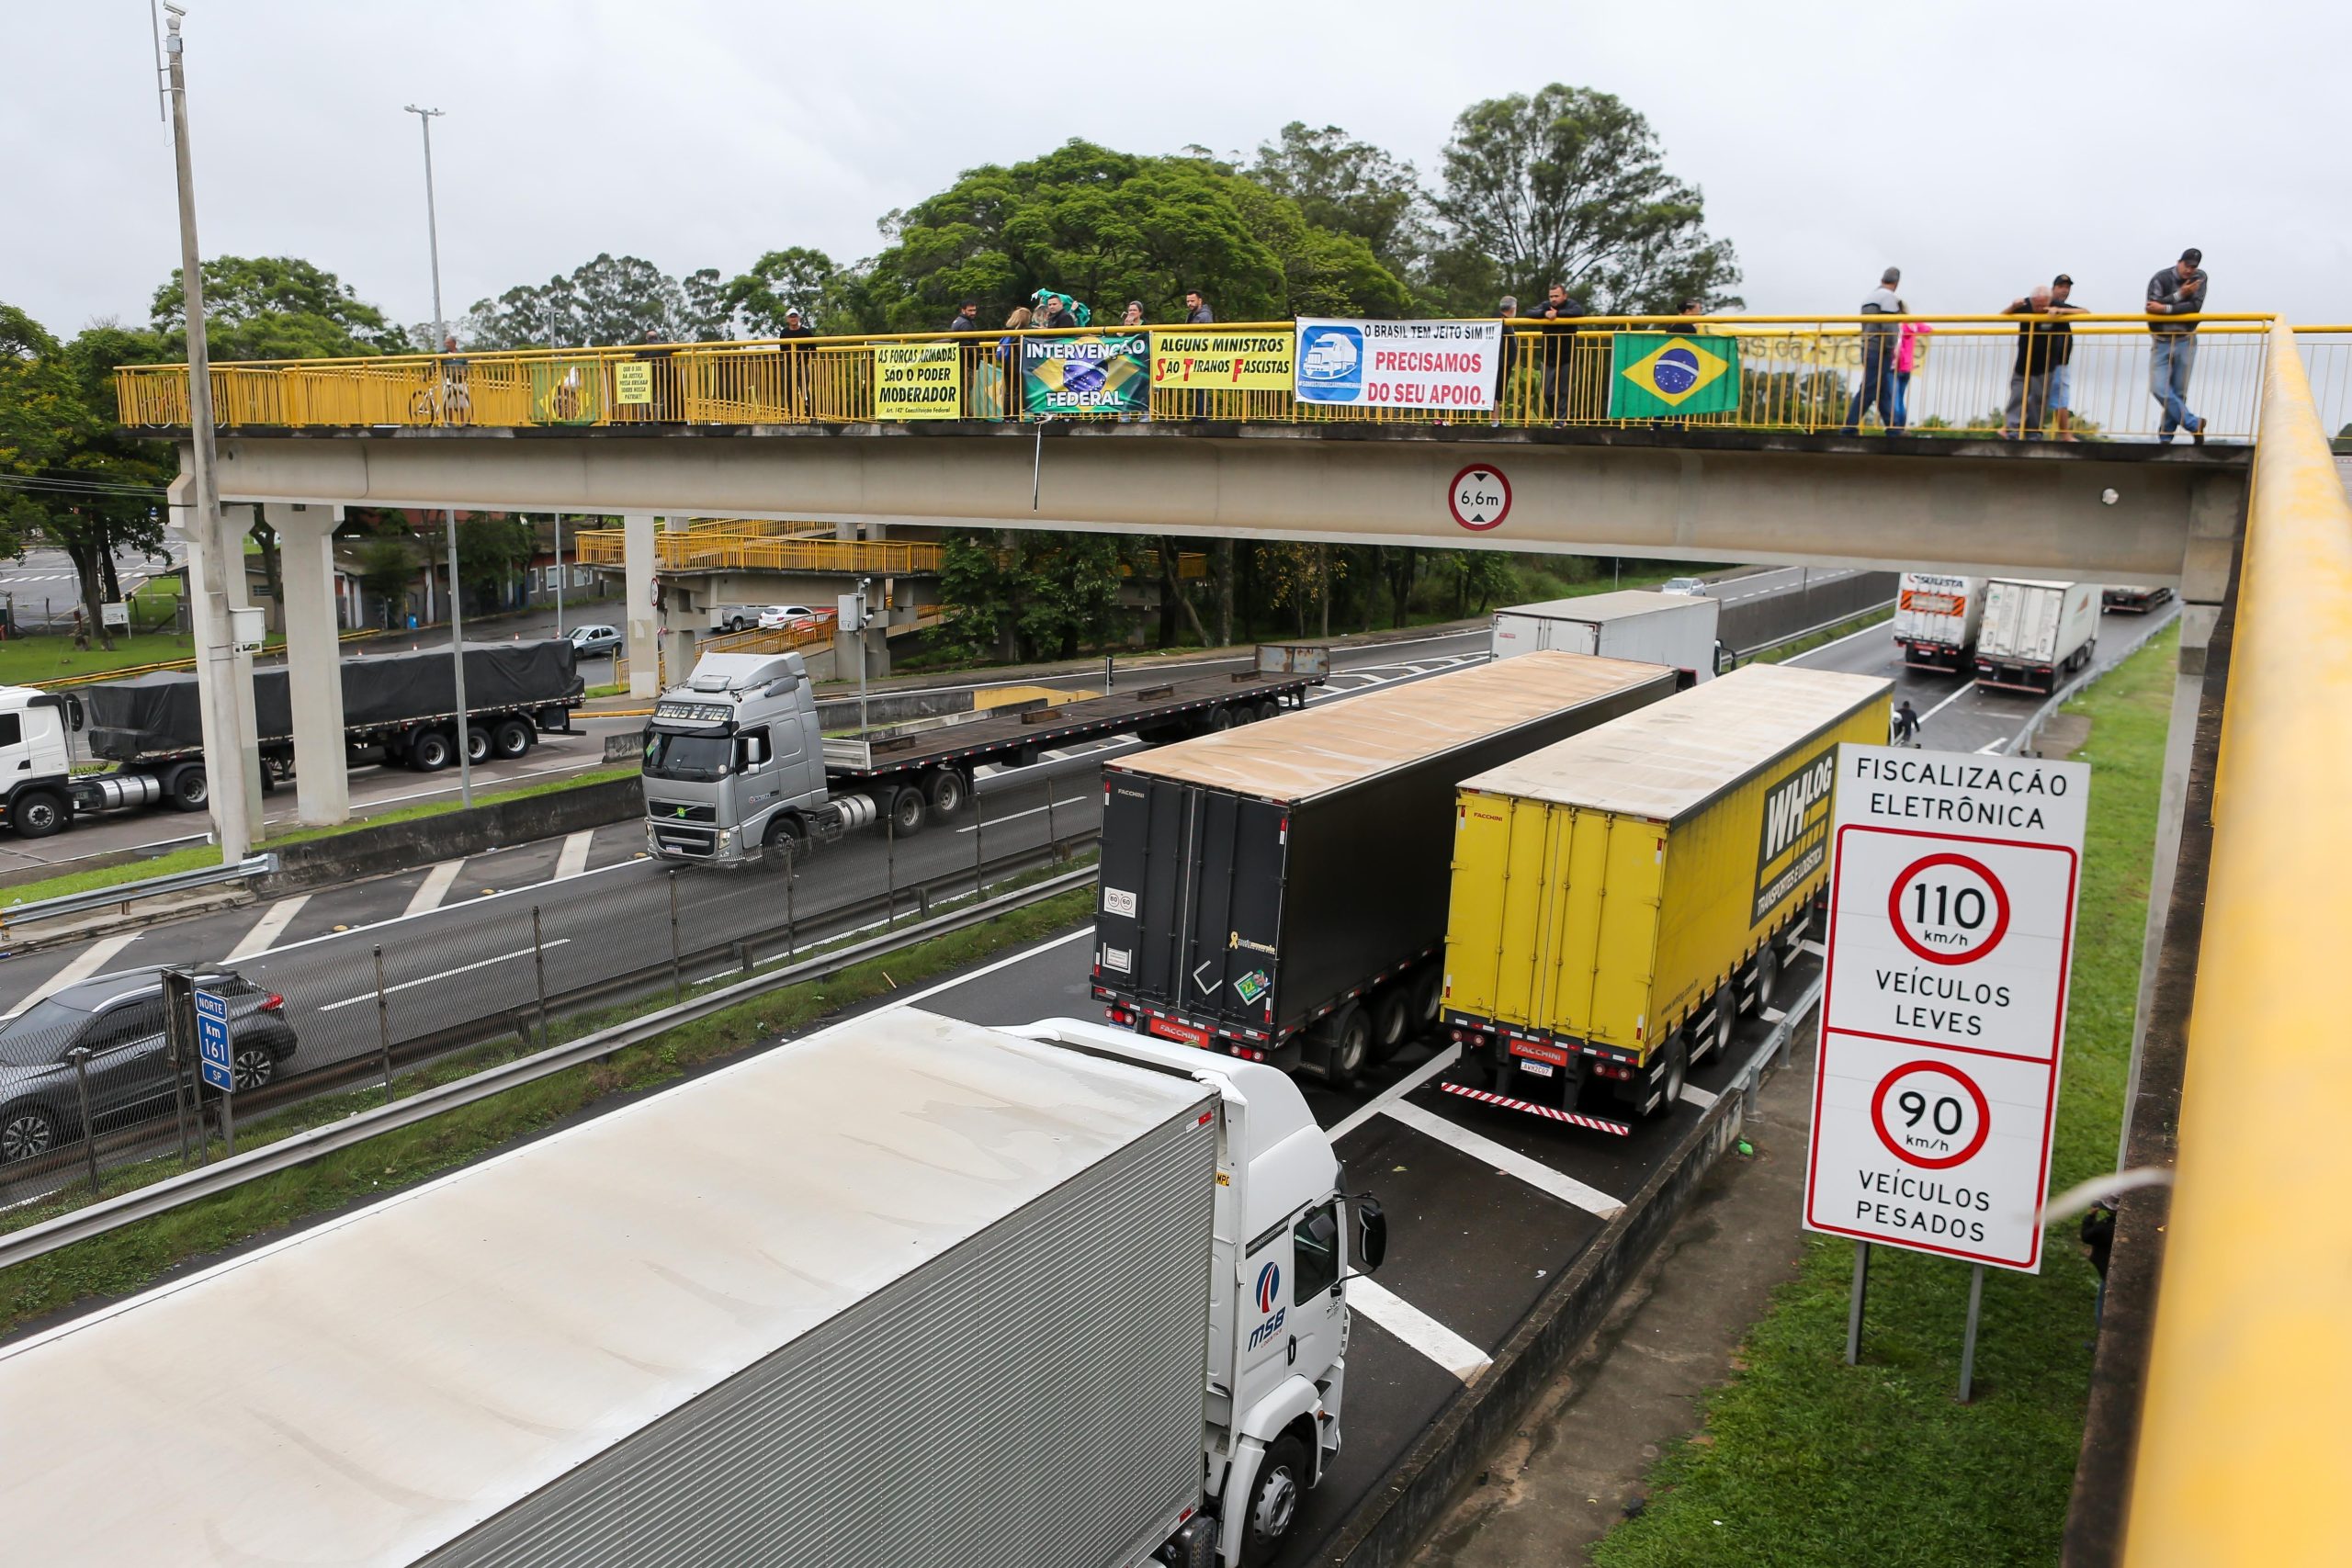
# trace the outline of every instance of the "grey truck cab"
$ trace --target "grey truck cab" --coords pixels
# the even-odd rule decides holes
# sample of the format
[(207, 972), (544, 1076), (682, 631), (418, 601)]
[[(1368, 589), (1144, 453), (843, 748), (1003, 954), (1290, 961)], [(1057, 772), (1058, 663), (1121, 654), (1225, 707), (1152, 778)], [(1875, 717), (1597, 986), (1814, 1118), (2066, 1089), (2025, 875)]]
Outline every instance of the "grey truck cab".
[(834, 798), (829, 792), (819, 720), (803, 659), (797, 652), (770, 654), (704, 654), (687, 682), (662, 695), (644, 738), (642, 769), (649, 852), (660, 859), (738, 863), (873, 821), (875, 803), (864, 793)]

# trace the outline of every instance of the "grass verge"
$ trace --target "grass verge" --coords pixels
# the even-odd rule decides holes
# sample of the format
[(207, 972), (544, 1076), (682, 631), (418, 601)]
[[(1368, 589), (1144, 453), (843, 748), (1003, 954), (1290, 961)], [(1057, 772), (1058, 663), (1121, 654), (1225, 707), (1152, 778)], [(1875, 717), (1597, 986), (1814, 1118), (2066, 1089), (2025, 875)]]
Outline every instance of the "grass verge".
[[(1702, 1428), (1659, 1462), (1646, 1510), (1601, 1541), (1591, 1559), (1602, 1568), (1770, 1564), (1928, 1568), (2055, 1562), (2082, 1429), (2094, 1332), (2095, 1275), (2082, 1258), (2071, 1223), (2050, 1227), (2041, 1275), (1987, 1270), (1973, 1404), (1954, 1403), (1969, 1273), (1954, 1261), (1882, 1248), (1873, 1253), (1862, 1366), (1842, 1365), (1853, 1245), (1808, 1235), (1797, 1280), (1781, 1288), (1742, 1347), (1737, 1379), (1705, 1401)], [(2177, 630), (2165, 631), (2067, 706), (2092, 720), (2080, 758), (2095, 769), (2052, 1180), (2055, 1190), (2112, 1168), (2133, 1021), (2151, 858), (2177, 651)]]
[[(612, 1099), (661, 1088), (698, 1068), (801, 1032), (831, 1015), (1058, 931), (1090, 916), (1094, 892), (1080, 887), (988, 921), (849, 968), (828, 979), (779, 989), (614, 1055), (608, 1061), (588, 1063), (234, 1189), (210, 1200), (127, 1226), (0, 1271), (0, 1336), (80, 1301), (116, 1297), (154, 1284), (167, 1271), (271, 1232), (426, 1180)], [(379, 1087), (318, 1097), (255, 1123), (240, 1139), (243, 1151), (383, 1103)], [(394, 1080), (403, 1098), (524, 1053), (516, 1043), (488, 1045), (452, 1055)], [(550, 1032), (559, 1043), (643, 1013), (641, 1001), (558, 1019)], [(176, 1158), (148, 1161), (101, 1177), (105, 1191), (127, 1190), (177, 1173)], [(6, 1228), (12, 1230), (82, 1205), (87, 1189), (75, 1187), (48, 1203), (10, 1213)]]
[(15, 637), (0, 643), (0, 684), (35, 684), (131, 667), (187, 659), (193, 653), (190, 640), (169, 633), (117, 634), (115, 649), (77, 649), (69, 635), (48, 635)]
[[(220, 864), (218, 846), (194, 845), (156, 856), (76, 872), (8, 888), (4, 904), (11, 906)], [(272, 835), (263, 849), (341, 835), (354, 830), (441, 815), (464, 808), (455, 798), (407, 807), (330, 827), (297, 829)], [(476, 795), (476, 807), (489, 806), (635, 776), (639, 771), (635, 765), (620, 765), (580, 773)]]

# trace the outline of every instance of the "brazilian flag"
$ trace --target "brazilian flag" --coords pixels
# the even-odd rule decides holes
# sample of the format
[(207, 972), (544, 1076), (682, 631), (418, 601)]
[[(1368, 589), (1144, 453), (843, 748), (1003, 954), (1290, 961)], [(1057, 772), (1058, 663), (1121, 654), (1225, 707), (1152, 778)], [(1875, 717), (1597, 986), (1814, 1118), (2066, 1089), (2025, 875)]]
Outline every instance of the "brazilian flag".
[(1614, 333), (1609, 418), (1635, 420), (1725, 413), (1737, 409), (1740, 386), (1737, 340), (1726, 337), (1633, 333)]

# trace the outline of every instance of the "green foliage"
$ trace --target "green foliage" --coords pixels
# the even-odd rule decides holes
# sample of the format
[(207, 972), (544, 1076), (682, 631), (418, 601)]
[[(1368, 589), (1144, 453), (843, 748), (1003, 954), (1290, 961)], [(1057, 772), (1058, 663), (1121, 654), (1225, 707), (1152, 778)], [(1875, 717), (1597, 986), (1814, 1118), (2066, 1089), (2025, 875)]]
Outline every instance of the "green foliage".
[(417, 577), (422, 558), (413, 542), (403, 533), (386, 533), (371, 538), (360, 550), (358, 560), (360, 582), (367, 597), (381, 606), (392, 622), (397, 623), (408, 589)]
[(1283, 128), (1276, 141), (1262, 143), (1246, 173), (1250, 179), (1295, 204), (1304, 220), (1316, 228), (1361, 239), (1381, 265), (1401, 279), (1419, 276), (1434, 247), (1433, 209), (1413, 165), (1331, 125), (1315, 130), (1295, 120)]
[[(298, 258), (220, 256), (205, 263), (202, 270), (208, 353), (212, 361), (367, 356), (404, 351), (409, 345), (402, 333), (334, 274)], [(187, 344), (182, 273), (177, 267), (153, 296), (150, 317), (172, 360), (186, 357)]]
[[(1476, 104), (1462, 113), (1442, 155), (1444, 188), (1435, 206), (1453, 232), (1441, 268), (1449, 275), (1456, 310), (1492, 309), (1493, 292), (1513, 291), (1527, 309), (1558, 281), (1597, 312), (1670, 312), (1690, 298), (1736, 306), (1737, 265), (1730, 243), (1704, 234), (1702, 193), (1666, 174), (1655, 136), (1645, 118), (1614, 95), (1555, 84), (1532, 96), (1513, 95)], [(1483, 285), (1468, 299), (1461, 285)]]
[(870, 265), (865, 307), (872, 326), (911, 331), (935, 327), (966, 298), (980, 300), (993, 320), (1040, 288), (1063, 290), (1114, 321), (1128, 298), (1143, 301), (1148, 321), (1180, 321), (1184, 291), (1199, 288), (1225, 321), (1265, 320), (1327, 311), (1396, 315), (1409, 303), (1407, 288), (1360, 237), (1320, 229), (1307, 221), (1295, 202), (1204, 157), (1139, 157), (1075, 140), (1046, 156), (1009, 167), (988, 165), (967, 173), (951, 188), (883, 221), (894, 242)]
[(786, 330), (786, 311), (799, 310), (803, 325), (824, 331), (839, 319), (845, 325), (855, 321), (855, 304), (842, 294), (849, 281), (827, 254), (803, 246), (765, 252), (751, 269), (726, 283), (721, 292), (723, 306), (752, 338), (774, 338)]
[(566, 275), (552, 276), (543, 285), (519, 285), (494, 298), (477, 301), (459, 324), (463, 345), (481, 349), (634, 344), (652, 336), (662, 342), (723, 341), (731, 336), (727, 287), (716, 268), (705, 268), (675, 280), (644, 259), (605, 253)]
[(1128, 615), (1119, 603), (1123, 541), (1113, 535), (1011, 530), (997, 543), (984, 536), (956, 532), (946, 536), (940, 589), (950, 619), (941, 637), (943, 646), (964, 658), (985, 659), (1010, 646), (1016, 659), (1071, 658), (1087, 649), (1125, 639)]
[(458, 523), (458, 573), (463, 586), (477, 594), (495, 591), (511, 581), (516, 571), (531, 561), (536, 550), (536, 536), (532, 525), (521, 518), (503, 514), (473, 514)]

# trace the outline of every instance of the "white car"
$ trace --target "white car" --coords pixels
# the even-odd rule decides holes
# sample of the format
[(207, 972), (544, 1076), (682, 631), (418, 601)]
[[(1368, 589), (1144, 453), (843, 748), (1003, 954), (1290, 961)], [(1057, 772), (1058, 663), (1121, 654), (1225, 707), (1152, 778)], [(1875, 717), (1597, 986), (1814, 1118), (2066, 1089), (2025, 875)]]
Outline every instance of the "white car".
[(1679, 577), (1669, 580), (1662, 585), (1659, 591), (1666, 593), (1691, 596), (1706, 596), (1707, 586), (1703, 580), (1694, 577)]
[(761, 609), (758, 618), (758, 628), (766, 630), (783, 629), (812, 622), (817, 618), (816, 611), (805, 605), (788, 604), (771, 604)]

